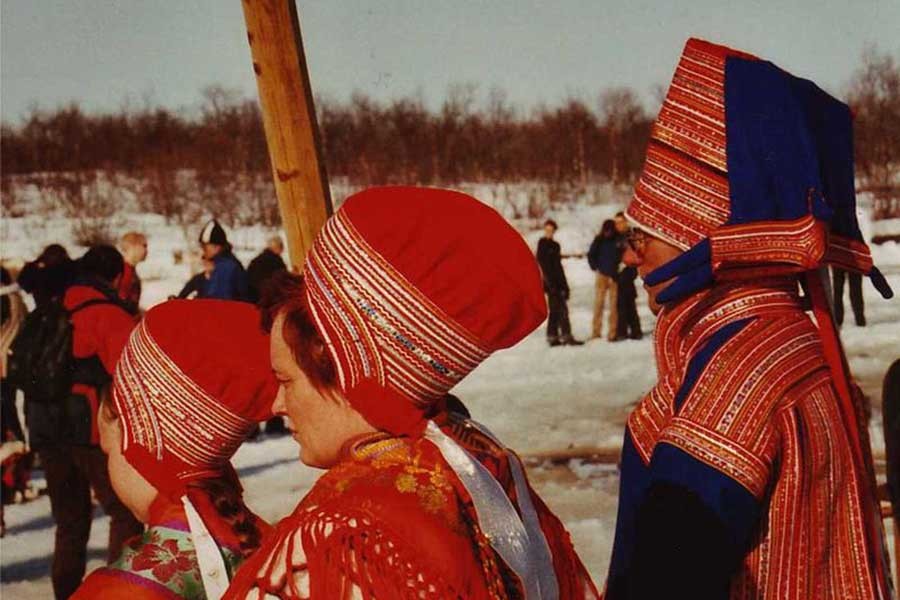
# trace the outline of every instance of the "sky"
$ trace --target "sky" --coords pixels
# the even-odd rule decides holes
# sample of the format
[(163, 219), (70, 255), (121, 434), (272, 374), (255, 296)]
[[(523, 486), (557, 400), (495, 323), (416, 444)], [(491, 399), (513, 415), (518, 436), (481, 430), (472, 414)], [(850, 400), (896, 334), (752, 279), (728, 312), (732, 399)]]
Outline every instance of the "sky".
[[(632, 86), (651, 107), (656, 86), (667, 85), (686, 38), (694, 36), (736, 47), (767, 59), (841, 97), (868, 44), (900, 58), (900, 0), (604, 0), (582, 1), (484, 0), (297, 0), (313, 91), (342, 102), (358, 90), (382, 101), (420, 93), (428, 106), (438, 107), (453, 83), (475, 83), (481, 99), (495, 86), (506, 91), (509, 100), (524, 110), (575, 96), (594, 103), (603, 87)], [(91, 113), (117, 111), (124, 107), (150, 105), (190, 111), (200, 106), (202, 88), (215, 83), (253, 98), (256, 93), (240, 0), (0, 0), (0, 119), (19, 124), (32, 107), (50, 110), (74, 100)]]

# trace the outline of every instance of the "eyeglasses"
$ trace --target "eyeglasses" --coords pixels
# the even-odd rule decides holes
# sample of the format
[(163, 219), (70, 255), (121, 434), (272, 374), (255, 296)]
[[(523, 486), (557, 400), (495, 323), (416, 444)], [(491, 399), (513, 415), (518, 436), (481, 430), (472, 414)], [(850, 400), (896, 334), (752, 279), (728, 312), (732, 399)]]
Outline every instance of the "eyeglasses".
[(647, 235), (643, 230), (632, 228), (626, 236), (626, 241), (633, 251), (638, 252), (642, 251), (646, 243)]

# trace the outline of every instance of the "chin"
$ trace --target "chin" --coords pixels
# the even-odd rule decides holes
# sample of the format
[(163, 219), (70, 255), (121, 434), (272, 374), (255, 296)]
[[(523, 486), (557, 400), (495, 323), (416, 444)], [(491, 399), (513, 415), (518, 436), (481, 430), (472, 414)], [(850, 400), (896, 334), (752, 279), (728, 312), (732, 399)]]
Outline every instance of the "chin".
[(305, 465), (314, 468), (322, 469), (326, 470), (334, 466), (336, 461), (332, 461), (326, 460), (312, 452), (305, 451), (301, 445), (299, 456), (301, 462)]

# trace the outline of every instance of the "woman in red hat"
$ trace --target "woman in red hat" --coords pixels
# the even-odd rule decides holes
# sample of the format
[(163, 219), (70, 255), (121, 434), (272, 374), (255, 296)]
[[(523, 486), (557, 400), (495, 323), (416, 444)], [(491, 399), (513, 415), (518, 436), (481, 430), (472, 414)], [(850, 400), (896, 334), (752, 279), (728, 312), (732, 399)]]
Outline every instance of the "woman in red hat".
[(237, 476), (229, 460), (250, 431), (270, 415), (269, 408), (277, 389), (266, 356), (269, 338), (259, 327), (259, 312), (248, 304), (214, 300), (167, 302), (150, 310), (133, 333), (117, 365), (112, 396), (102, 403), (99, 420), (102, 447), (109, 455), (110, 480), (119, 497), (148, 528), (142, 536), (132, 539), (116, 562), (89, 575), (73, 598), (127, 598), (131, 600), (184, 598), (193, 599), (220, 598), (237, 566), (257, 548), (268, 526), (244, 506)]
[(287, 417), (304, 463), (327, 470), (290, 516), (280, 522), (259, 551), (241, 569), (225, 596), (232, 599), (455, 598), (583, 599), (599, 597), (562, 524), (531, 489), (519, 458), (473, 420), (448, 391), (493, 352), (517, 343), (546, 319), (546, 309), (538, 267), (522, 238), (496, 212), (471, 197), (451, 191), (415, 188), (376, 188), (350, 197), (319, 234), (306, 260), (303, 277), (282, 275), (262, 303), (271, 331), (271, 362), (280, 386), (272, 411)]

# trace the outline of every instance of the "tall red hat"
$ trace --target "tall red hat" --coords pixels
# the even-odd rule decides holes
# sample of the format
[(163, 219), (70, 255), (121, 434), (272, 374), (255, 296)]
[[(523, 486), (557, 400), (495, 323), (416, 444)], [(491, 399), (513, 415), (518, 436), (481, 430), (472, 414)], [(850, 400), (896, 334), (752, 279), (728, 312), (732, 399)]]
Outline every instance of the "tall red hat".
[(492, 352), (515, 344), (543, 322), (547, 312), (538, 267), (524, 239), (495, 211), (469, 195), (447, 190), (407, 187), (385, 187), (366, 190), (347, 199), (317, 237), (305, 263), (307, 303), (336, 367), (340, 386), (351, 404), (375, 427), (397, 434), (421, 434), (427, 414), (444, 395)]
[(183, 494), (187, 483), (196, 479), (218, 477), (230, 471), (230, 459), (256, 423), (271, 416), (271, 406), (277, 392), (277, 385), (270, 367), (268, 335), (261, 330), (259, 312), (250, 304), (218, 300), (173, 300), (151, 308), (135, 329), (117, 364), (114, 380), (113, 398), (123, 426), (123, 452), (127, 460), (160, 491), (177, 498)]

